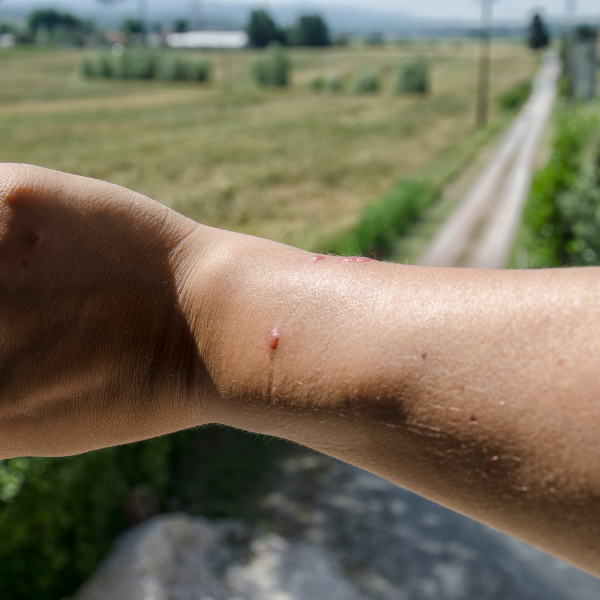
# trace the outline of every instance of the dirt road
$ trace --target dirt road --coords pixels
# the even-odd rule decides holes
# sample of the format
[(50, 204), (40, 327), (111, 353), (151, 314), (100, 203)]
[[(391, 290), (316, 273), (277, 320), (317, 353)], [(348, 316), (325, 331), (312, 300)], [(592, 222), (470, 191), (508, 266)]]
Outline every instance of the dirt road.
[(479, 268), (502, 268), (506, 267), (521, 219), (522, 211), (529, 191), (536, 153), (550, 115), (556, 95), (556, 84), (560, 69), (557, 57), (551, 53), (545, 59), (535, 80), (532, 95), (512, 125), (489, 162), (464, 199), (448, 220), (441, 228), (418, 263), (427, 266), (465, 266)]

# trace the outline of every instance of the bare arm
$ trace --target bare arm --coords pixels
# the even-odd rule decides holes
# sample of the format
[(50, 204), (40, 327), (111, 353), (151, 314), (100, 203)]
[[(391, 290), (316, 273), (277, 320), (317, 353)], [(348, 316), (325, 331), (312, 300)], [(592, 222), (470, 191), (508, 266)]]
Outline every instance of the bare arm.
[(370, 470), (442, 504), (516, 536), (600, 576), (600, 352), (600, 272), (596, 269), (486, 272), (455, 269), (429, 269), (314, 255), (264, 240), (198, 226), (158, 204), (115, 186), (31, 168), (0, 167), (0, 458), (26, 454), (62, 455), (144, 438), (211, 421), (287, 438)]

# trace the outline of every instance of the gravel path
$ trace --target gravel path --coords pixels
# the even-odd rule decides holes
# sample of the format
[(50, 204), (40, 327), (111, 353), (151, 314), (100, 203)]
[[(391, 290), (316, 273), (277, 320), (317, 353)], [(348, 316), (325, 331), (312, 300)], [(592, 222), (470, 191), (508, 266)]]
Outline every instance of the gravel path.
[(554, 54), (548, 54), (535, 79), (532, 95), (510, 128), (493, 156), (463, 201), (445, 224), (441, 228), (418, 263), (427, 266), (464, 266), (480, 268), (505, 268), (520, 224), (522, 211), (529, 191), (536, 153), (553, 107), (556, 95), (556, 85), (560, 70), (558, 59)]

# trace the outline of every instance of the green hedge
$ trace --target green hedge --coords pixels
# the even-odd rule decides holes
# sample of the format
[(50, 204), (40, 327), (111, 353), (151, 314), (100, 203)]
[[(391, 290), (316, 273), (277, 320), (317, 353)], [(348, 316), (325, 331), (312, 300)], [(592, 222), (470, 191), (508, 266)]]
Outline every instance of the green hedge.
[(2, 600), (58, 600), (73, 592), (91, 572), (109, 549), (114, 539), (125, 527), (125, 500), (130, 489), (137, 484), (146, 484), (161, 498), (168, 480), (168, 463), (174, 447), (174, 439), (167, 437), (140, 444), (107, 449), (78, 456), (57, 459), (45, 458), (20, 458), (0, 462), (0, 593)]
[(127, 79), (160, 79), (170, 81), (186, 81), (209, 82), (211, 74), (211, 66), (206, 60), (191, 60), (171, 52), (160, 52), (151, 50), (133, 49), (126, 49), (122, 56), (116, 56), (106, 53), (84, 59), (81, 65), (81, 72), (86, 77)]
[(511, 111), (516, 111), (522, 107), (530, 97), (532, 90), (532, 83), (530, 79), (517, 84), (510, 89), (499, 96), (498, 101), (498, 105), (502, 110)]
[(400, 181), (391, 191), (378, 201), (367, 206), (357, 226), (344, 238), (333, 243), (333, 247), (326, 250), (347, 254), (357, 254), (382, 259), (391, 255), (399, 237), (405, 234), (419, 220), (426, 208), (432, 205), (438, 196), (438, 189), (426, 179), (411, 179), (407, 178)]
[(60, 600), (71, 595), (94, 570), (127, 524), (126, 509), (127, 499), (135, 486), (143, 485), (153, 492), (163, 510), (180, 510), (213, 518), (260, 519), (260, 498), (271, 478), (275, 477), (279, 457), (286, 447), (283, 442), (245, 433), (228, 428), (217, 426), (182, 432), (161, 438), (65, 458), (20, 458), (0, 462), (0, 599), (5, 600)]
[(597, 264), (600, 253), (600, 154), (600, 125), (597, 117), (583, 110), (561, 111), (557, 116), (550, 159), (547, 165), (534, 176), (530, 197), (524, 213), (522, 236), (533, 266), (540, 267), (556, 267), (568, 265), (582, 265)]

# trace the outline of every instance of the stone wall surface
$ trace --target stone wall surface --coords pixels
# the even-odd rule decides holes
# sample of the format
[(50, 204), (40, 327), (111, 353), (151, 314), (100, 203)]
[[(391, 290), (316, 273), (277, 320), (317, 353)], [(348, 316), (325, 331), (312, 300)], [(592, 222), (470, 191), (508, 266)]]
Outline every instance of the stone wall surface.
[(600, 581), (525, 544), (439, 506), (364, 471), (317, 454), (300, 451), (286, 460), (283, 479), (265, 500), (263, 526), (257, 529), (234, 521), (214, 522), (181, 514), (160, 515), (124, 535), (99, 570), (82, 588), (74, 600), (484, 600), (599, 600)]

